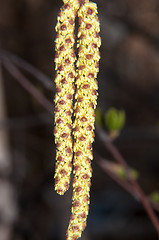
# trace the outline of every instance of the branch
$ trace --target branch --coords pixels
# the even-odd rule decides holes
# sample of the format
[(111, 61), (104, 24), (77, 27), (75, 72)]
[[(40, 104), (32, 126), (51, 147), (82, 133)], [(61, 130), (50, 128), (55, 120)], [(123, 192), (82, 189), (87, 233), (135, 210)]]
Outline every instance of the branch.
[(102, 170), (104, 172), (108, 175), (123, 188), (128, 192), (136, 199), (136, 192), (135, 194), (131, 184), (125, 179), (123, 180), (122, 178), (118, 177), (118, 175), (114, 173), (112, 168), (114, 167), (111, 165), (115, 164), (113, 163), (109, 160), (107, 160), (101, 157), (96, 153), (95, 154), (95, 162)]
[[(107, 160), (101, 157), (96, 153), (95, 154), (95, 162), (102, 170), (104, 172), (108, 175), (124, 189), (134, 197), (135, 199), (140, 201), (141, 202), (139, 197), (136, 197), (136, 192), (131, 184), (127, 179), (123, 179), (120, 177), (113, 171), (114, 163), (113, 163), (109, 160)], [(159, 212), (159, 205), (156, 203), (152, 202), (152, 200), (150, 199), (148, 199), (153, 208), (154, 209)], [(120, 166), (122, 165), (117, 164)]]
[(39, 81), (41, 82), (46, 89), (53, 91), (54, 90), (55, 92), (55, 86), (54, 88), (51, 80), (51, 79), (41, 72), (36, 68), (32, 65), (27, 62), (21, 58), (15, 55), (3, 50), (1, 50), (0, 53), (0, 58), (7, 58), (9, 59), (19, 67), (23, 69), (32, 75)]
[(34, 96), (37, 101), (50, 113), (53, 115), (53, 104), (38, 90), (37, 89), (26, 77), (22, 74), (8, 58), (4, 57), (2, 57), (2, 63), (3, 65), (8, 71), (19, 83), (23, 88), (33, 96)]
[(116, 161), (122, 165), (125, 169), (127, 178), (129, 180), (143, 205), (143, 206), (155, 228), (157, 232), (157, 233), (159, 237), (159, 222), (157, 217), (151, 206), (151, 205), (143, 191), (138, 183), (135, 179), (131, 177), (130, 169), (127, 163), (123, 157), (115, 146), (111, 141), (109, 137), (103, 129), (102, 129), (98, 126), (96, 126), (96, 131), (101, 140), (103, 141), (105, 145), (108, 150), (112, 155)]
[[(17, 190), (12, 181), (11, 180), (11, 175), (13, 171), (13, 165), (11, 156), (10, 151), (10, 147), (9, 134), (7, 129), (1, 129), (0, 134), (0, 239), (3, 240), (7, 240), (12, 238), (13, 227), (17, 218), (17, 209), (18, 211), (16, 199), (17, 191)], [(0, 121), (5, 121), (7, 117), (6, 100), (5, 102), (6, 96), (4, 85), (4, 81), (2, 71), (2, 64), (0, 61)]]
[[(97, 126), (96, 127), (96, 131), (100, 138), (104, 143), (106, 147), (110, 152), (113, 156), (115, 160), (119, 163), (125, 168), (127, 179), (131, 184), (136, 195), (142, 203), (146, 211), (156, 230), (159, 237), (159, 223), (157, 218), (146, 195), (145, 195), (137, 181), (131, 177), (130, 169), (127, 163), (116, 147), (113, 145), (110, 139), (103, 129), (102, 129)], [(27, 79), (15, 66), (7, 57), (1, 54), (0, 55), (1, 59), (4, 66), (10, 73), (31, 95), (35, 97), (40, 104), (50, 113), (53, 114), (53, 110), (52, 103), (32, 84)], [(127, 188), (127, 191), (130, 185), (123, 185), (123, 187)], [(115, 177), (113, 175), (114, 179), (115, 181)], [(42, 82), (44, 81), (45, 82), (44, 78)], [(110, 172), (109, 170), (109, 174), (110, 176)]]

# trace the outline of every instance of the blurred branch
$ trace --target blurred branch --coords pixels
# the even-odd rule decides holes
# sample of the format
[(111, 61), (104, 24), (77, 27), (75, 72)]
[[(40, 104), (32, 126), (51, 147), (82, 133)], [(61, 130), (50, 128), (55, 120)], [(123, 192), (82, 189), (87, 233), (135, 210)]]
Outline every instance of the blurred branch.
[[(133, 187), (131, 183), (126, 179), (122, 179), (121, 177), (114, 173), (113, 169), (114, 167), (114, 163), (113, 163), (109, 160), (105, 159), (101, 157), (96, 153), (95, 154), (95, 162), (102, 170), (103, 171), (108, 175), (124, 189), (129, 193), (137, 200), (141, 202), (140, 198), (138, 196), (137, 198), (136, 192)], [(151, 201), (151, 199), (148, 199), (148, 200), (154, 209), (159, 212), (159, 205)], [(118, 165), (120, 166), (119, 163)]]
[[(10, 171), (11, 167), (10, 157), (9, 152), (10, 152), (9, 148), (9, 144), (8, 133), (6, 129), (0, 129), (0, 172), (4, 172), (8, 174), (5, 175), (8, 175)], [(4, 85), (2, 73), (2, 65), (0, 61), (0, 121), (5, 121), (6, 119), (6, 111), (5, 98)]]
[[(13, 225), (16, 219), (17, 215), (16, 194), (14, 185), (10, 182), (10, 175), (12, 171), (13, 166), (12, 165), (10, 153), (10, 147), (9, 142), (8, 131), (5, 129), (0, 129), (0, 197), (0, 239), (3, 240), (7, 240), (11, 239), (12, 232), (13, 228)], [(5, 98), (5, 93), (3, 81), (2, 70), (2, 65), (0, 61), (0, 121), (5, 121), (7, 115), (6, 111)]]
[(22, 74), (8, 58), (3, 56), (2, 59), (2, 63), (3, 65), (14, 78), (18, 81), (20, 85), (34, 97), (49, 113), (53, 114), (53, 105), (38, 89)]
[(102, 170), (103, 171), (108, 175), (123, 188), (128, 192), (136, 199), (136, 193), (134, 193), (134, 191), (130, 183), (126, 180), (121, 179), (116, 173), (115, 175), (112, 169), (112, 165), (113, 163), (109, 160), (107, 160), (101, 157), (96, 153), (95, 152), (95, 156), (96, 158), (94, 159), (98, 159), (95, 162)]
[(55, 92), (55, 87), (54, 89), (53, 84), (51, 80), (51, 79), (41, 72), (36, 68), (32, 65), (27, 62), (18, 56), (15, 55), (3, 50), (0, 50), (0, 58), (6, 58), (10, 60), (19, 67), (23, 69), (29, 73), (33, 76), (39, 81), (41, 82), (46, 89), (53, 91), (54, 90)]
[[(140, 200), (156, 230), (159, 237), (159, 222), (155, 213), (153, 210), (151, 205), (147, 197), (144, 193), (137, 181), (131, 176), (131, 170), (123, 157), (115, 146), (111, 141), (111, 140), (104, 130), (102, 129), (98, 126), (96, 126), (96, 131), (101, 140), (104, 142), (105, 146), (109, 151), (117, 162), (125, 169), (128, 182), (126, 183), (121, 182), (123, 181), (119, 181), (116, 176), (112, 175), (112, 173), (109, 168), (108, 170), (108, 164), (107, 167), (107, 174), (113, 178), (115, 180), (124, 188), (130, 193), (134, 196)], [(47, 111), (53, 115), (53, 104), (32, 84), (30, 82), (15, 66), (8, 57), (5, 56), (1, 54), (0, 56), (3, 64), (4, 66), (10, 73), (25, 89), (27, 91), (38, 100), (38, 101)], [(99, 167), (103, 168), (103, 162), (101, 162)], [(44, 78), (42, 82), (46, 80)]]
[(156, 230), (159, 237), (159, 222), (157, 217), (151, 206), (150, 202), (148, 201), (147, 197), (144, 193), (137, 181), (133, 178), (132, 178), (130, 169), (127, 163), (123, 157), (115, 146), (111, 141), (111, 140), (104, 130), (98, 126), (96, 126), (96, 131), (98, 135), (105, 145), (105, 146), (112, 155), (116, 161), (120, 164), (125, 168), (128, 181), (130, 181), (131, 184), (133, 188), (136, 193), (136, 196), (138, 196), (143, 205), (143, 206), (145, 209)]

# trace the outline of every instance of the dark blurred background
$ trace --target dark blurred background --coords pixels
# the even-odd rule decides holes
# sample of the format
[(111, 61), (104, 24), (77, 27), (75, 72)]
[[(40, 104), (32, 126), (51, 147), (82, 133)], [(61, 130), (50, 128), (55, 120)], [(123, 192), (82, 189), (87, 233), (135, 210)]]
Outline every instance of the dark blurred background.
[[(139, 182), (147, 195), (159, 189), (159, 0), (97, 0), (101, 25), (101, 34), (102, 42), (101, 51), (100, 72), (98, 76), (99, 86), (99, 92), (98, 107), (105, 113), (112, 106), (125, 110), (127, 119), (126, 124), (115, 144), (123, 155), (130, 166), (136, 169), (139, 174)], [(54, 190), (55, 148), (53, 134), (53, 117), (29, 94), (19, 84), (4, 67), (0, 60), (0, 240), (64, 240), (70, 214), (72, 188), (62, 197), (57, 195)], [(52, 79), (52, 86), (50, 90), (43, 87), (32, 75), (22, 71), (25, 76), (51, 101), (53, 101), (54, 79), (55, 75), (54, 66), (54, 51), (55, 27), (58, 10), (62, 5), (62, 1), (44, 0), (0, 0), (0, 53), (4, 50), (20, 57), (28, 62)], [(91, 202), (87, 228), (80, 239), (90, 240), (132, 240), (157, 240), (157, 235), (141, 204), (131, 196), (100, 169), (94, 162), (91, 192)], [(113, 160), (112, 156), (108, 152), (96, 139), (94, 149), (104, 157)]]

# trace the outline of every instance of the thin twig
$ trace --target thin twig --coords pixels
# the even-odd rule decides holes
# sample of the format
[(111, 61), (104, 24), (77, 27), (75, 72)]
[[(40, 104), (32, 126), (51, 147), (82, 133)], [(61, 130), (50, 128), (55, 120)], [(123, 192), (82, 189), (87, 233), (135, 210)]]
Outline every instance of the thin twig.
[(18, 56), (10, 53), (4, 50), (0, 50), (0, 58), (2, 58), (4, 57), (9, 59), (19, 67), (23, 69), (32, 75), (39, 81), (41, 82), (46, 89), (53, 91), (55, 91), (55, 87), (54, 87), (52, 82), (51, 79), (44, 74), (32, 65), (27, 62)]
[(33, 96), (34, 96), (37, 101), (50, 113), (53, 114), (53, 104), (38, 90), (37, 89), (22, 73), (18, 70), (12, 62), (5, 57), (2, 57), (2, 63), (3, 65), (8, 71), (19, 83), (19, 84)]
[(96, 160), (95, 162), (102, 170), (103, 171), (108, 175), (123, 188), (128, 192), (136, 199), (136, 197), (132, 187), (130, 183), (125, 179), (124, 180), (117, 176), (118, 175), (114, 173), (111, 168), (111, 163), (110, 161), (105, 159), (101, 157), (97, 154), (95, 154), (95, 158)]
[[(101, 157), (96, 153), (95, 154), (95, 162), (102, 170), (104, 172), (108, 175), (124, 189), (129, 193), (137, 200), (142, 201), (138, 198), (136, 198), (136, 192), (134, 192), (134, 189), (132, 185), (127, 179), (123, 179), (118, 176), (118, 175), (113, 172), (112, 168), (114, 164), (115, 163), (111, 163), (111, 161), (103, 158)], [(152, 202), (152, 200), (150, 199), (148, 199), (153, 208), (154, 209), (159, 212), (159, 205), (156, 203)]]
[(96, 131), (99, 136), (104, 143), (106, 147), (112, 155), (116, 161), (122, 165), (125, 168), (126, 172), (127, 179), (130, 181), (133, 187), (141, 201), (148, 215), (156, 230), (159, 237), (159, 222), (157, 217), (151, 206), (151, 205), (143, 191), (138, 183), (135, 179), (131, 177), (130, 169), (127, 163), (123, 157), (115, 146), (111, 141), (109, 137), (105, 132), (105, 131), (98, 126), (96, 126)]
[[(157, 232), (157, 233), (159, 237), (159, 223), (155, 213), (154, 212), (147, 198), (139, 185), (136, 180), (132, 178), (130, 173), (130, 169), (124, 158), (122, 156), (118, 150), (111, 142), (111, 141), (108, 136), (101, 128), (97, 127), (96, 126), (96, 130), (99, 136), (103, 141), (108, 149), (116, 160), (118, 162), (125, 168), (126, 172), (127, 179), (129, 180), (138, 196), (140, 199), (145, 209), (155, 228)], [(53, 114), (53, 112), (52, 103), (39, 91), (38, 91), (36, 87), (28, 81), (28, 80), (15, 66), (8, 58), (1, 54), (1, 56), (2, 62), (5, 67), (16, 80), (33, 96), (37, 99), (40, 104), (50, 113)]]

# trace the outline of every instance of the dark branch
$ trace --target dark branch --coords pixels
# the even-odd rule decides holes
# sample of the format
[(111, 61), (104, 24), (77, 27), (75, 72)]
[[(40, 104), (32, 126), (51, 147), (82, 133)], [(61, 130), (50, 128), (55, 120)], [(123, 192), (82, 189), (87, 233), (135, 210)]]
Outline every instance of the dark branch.
[(29, 73), (33, 76), (39, 81), (41, 82), (46, 89), (53, 91), (55, 91), (55, 87), (54, 89), (53, 86), (51, 79), (41, 72), (36, 68), (32, 65), (27, 62), (18, 56), (15, 55), (3, 50), (1, 50), (0, 53), (0, 58), (6, 57), (16, 64), (16, 65)]
[(3, 65), (14, 78), (18, 81), (21, 86), (33, 96), (37, 99), (37, 100), (47, 111), (53, 115), (53, 104), (38, 90), (37, 89), (20, 71), (16, 68), (8, 58), (4, 57), (2, 57), (2, 63)]
[(100, 138), (104, 143), (109, 152), (111, 153), (115, 160), (123, 166), (126, 171), (126, 175), (128, 180), (129, 180), (133, 187), (140, 199), (148, 215), (156, 230), (159, 237), (159, 222), (157, 217), (151, 206), (150, 202), (148, 201), (147, 197), (144, 193), (137, 181), (131, 176), (130, 169), (127, 163), (123, 157), (115, 146), (111, 141), (111, 140), (107, 134), (106, 135), (105, 131), (98, 126), (96, 126), (96, 131)]

